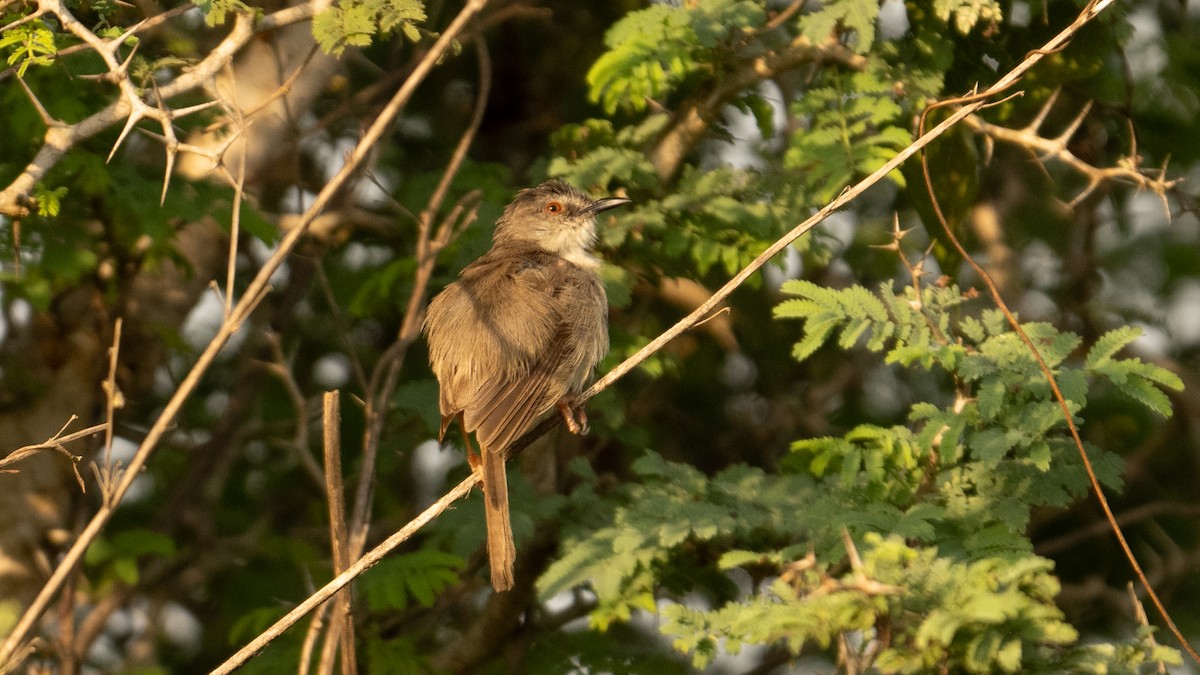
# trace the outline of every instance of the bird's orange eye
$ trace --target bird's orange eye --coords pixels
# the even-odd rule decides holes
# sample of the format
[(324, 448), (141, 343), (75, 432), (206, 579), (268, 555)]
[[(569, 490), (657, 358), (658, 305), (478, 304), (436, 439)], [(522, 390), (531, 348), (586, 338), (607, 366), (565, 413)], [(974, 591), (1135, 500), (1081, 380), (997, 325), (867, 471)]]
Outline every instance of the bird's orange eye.
[(563, 205), (557, 201), (550, 201), (544, 206), (544, 211), (548, 213), (555, 214), (562, 212), (564, 209)]

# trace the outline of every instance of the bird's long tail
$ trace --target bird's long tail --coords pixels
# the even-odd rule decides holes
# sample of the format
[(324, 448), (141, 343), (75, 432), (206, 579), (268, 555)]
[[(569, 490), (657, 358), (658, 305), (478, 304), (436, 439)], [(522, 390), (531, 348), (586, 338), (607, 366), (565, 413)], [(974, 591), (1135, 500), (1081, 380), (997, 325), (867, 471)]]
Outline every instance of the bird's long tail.
[(482, 478), (485, 501), (485, 516), (487, 531), (487, 543), (492, 585), (497, 592), (511, 589), (514, 583), (513, 568), (515, 553), (510, 517), (504, 453), (488, 448), (481, 448), (483, 461)]

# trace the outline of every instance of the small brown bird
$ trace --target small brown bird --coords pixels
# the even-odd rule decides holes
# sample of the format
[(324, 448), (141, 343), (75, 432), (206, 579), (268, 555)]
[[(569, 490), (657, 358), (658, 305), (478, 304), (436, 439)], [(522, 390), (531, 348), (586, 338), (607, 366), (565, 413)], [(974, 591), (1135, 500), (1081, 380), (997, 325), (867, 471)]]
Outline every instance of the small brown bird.
[(594, 199), (562, 181), (553, 180), (520, 192), (496, 222), (492, 248), (462, 271), (458, 278), (431, 301), (424, 324), (432, 369), (440, 384), (441, 439), (452, 419), (458, 418), (472, 469), (480, 470), (480, 463), (471, 449), (467, 434), (473, 431), (480, 447), (491, 583), (498, 592), (512, 588), (515, 551), (510, 522), (505, 464), (508, 446), (536, 423), (540, 416), (557, 406), (573, 433), (586, 430), (586, 415), (581, 415), (582, 426), (574, 417), (574, 399), (592, 379), (594, 368), (608, 351), (607, 296), (597, 273), (601, 263), (589, 252), (596, 239), (595, 220), (598, 213), (630, 202), (625, 198)]

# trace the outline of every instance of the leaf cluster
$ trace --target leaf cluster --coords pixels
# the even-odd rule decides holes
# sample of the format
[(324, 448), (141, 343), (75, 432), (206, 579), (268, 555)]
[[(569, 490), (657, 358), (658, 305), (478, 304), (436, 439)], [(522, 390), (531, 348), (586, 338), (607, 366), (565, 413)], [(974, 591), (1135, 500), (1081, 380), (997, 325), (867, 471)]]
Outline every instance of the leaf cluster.
[[(810, 88), (805, 96), (792, 104), (793, 114), (807, 121), (807, 128), (794, 133), (784, 159), (785, 165), (804, 175), (816, 201), (824, 202), (830, 200), (856, 177), (874, 172), (912, 141), (910, 132), (900, 124), (903, 109), (897, 101), (891, 84), (870, 72), (858, 72), (847, 77), (831, 75), (826, 86)], [(905, 182), (903, 175), (897, 169), (888, 176), (903, 188)]]
[[(722, 650), (736, 652), (747, 645), (781, 645), (796, 655), (809, 648), (826, 651), (852, 633), (863, 635), (859, 658), (886, 672), (924, 672), (937, 669), (967, 672), (1134, 672), (1145, 662), (1178, 662), (1176, 651), (1156, 646), (1146, 632), (1121, 642), (1080, 644), (1079, 635), (1054, 604), (1059, 588), (1051, 562), (1034, 554), (1024, 531), (1032, 507), (1064, 505), (1084, 495), (1087, 486), (1060, 412), (1033, 356), (997, 310), (966, 316), (969, 298), (952, 285), (871, 291), (859, 286), (836, 290), (794, 280), (782, 288), (790, 297), (776, 307), (777, 319), (805, 321), (793, 355), (804, 359), (828, 342), (847, 352), (866, 348), (894, 366), (940, 373), (954, 394), (946, 403), (922, 402), (913, 407), (907, 426), (859, 426), (842, 435), (795, 442), (778, 475), (738, 464), (711, 477), (648, 452), (633, 465), (636, 481), (602, 498), (588, 485), (573, 496), (573, 507), (594, 514), (569, 532), (565, 552), (538, 581), (544, 597), (586, 582), (598, 598), (589, 618), (593, 627), (605, 631), (640, 610), (662, 615), (661, 630), (702, 669)], [(1140, 333), (1125, 327), (1106, 334), (1078, 361), (1079, 337), (1036, 323), (1023, 326), (1056, 376), (1075, 416), (1085, 410), (1089, 384), (1101, 379), (1158, 413), (1167, 413), (1159, 386), (1177, 390), (1180, 381), (1161, 367), (1116, 355)], [(1113, 455), (1088, 447), (1101, 481), (1117, 484), (1119, 462)], [(848, 532), (856, 546), (847, 568), (841, 532)], [(750, 579), (749, 592), (731, 583), (735, 578)], [(686, 594), (698, 587), (707, 591), (703, 601)]]
[[(17, 67), (17, 76), (23, 78), (30, 66), (46, 66), (53, 63), (58, 50), (54, 33), (44, 22), (32, 21), (5, 31), (0, 37), (0, 51), (7, 52), (6, 65)], [(9, 14), (0, 15), (0, 19), (6, 23), (13, 17)]]
[(314, 17), (312, 26), (313, 34), (321, 48), (327, 53), (339, 55), (348, 47), (364, 47), (370, 45), (377, 35), (385, 37), (398, 30), (408, 39), (414, 42), (418, 41), (421, 35), (417, 25), (426, 20), (424, 5), (420, 0), (348, 0), (327, 7)]
[(935, 0), (934, 5), (934, 12), (939, 19), (950, 24), (960, 33), (965, 35), (971, 32), (979, 23), (995, 24), (1001, 21), (1003, 17), (1003, 11), (999, 3), (995, 0)]
[(433, 549), (422, 549), (414, 552), (391, 556), (383, 561), (360, 579), (358, 586), (369, 608), (375, 611), (394, 611), (406, 609), (414, 601), (422, 607), (431, 607), (438, 593), (459, 581), (459, 572), (466, 562), (461, 557)]
[(761, 3), (748, 0), (699, 0), (688, 5), (656, 4), (627, 15), (616, 23), (604, 37), (609, 50), (594, 63), (588, 74), (589, 96), (610, 114), (620, 110), (639, 112), (646, 109), (650, 101), (662, 99), (670, 95), (688, 81), (712, 75), (721, 62), (730, 58), (741, 37), (748, 35), (765, 21), (766, 13)]

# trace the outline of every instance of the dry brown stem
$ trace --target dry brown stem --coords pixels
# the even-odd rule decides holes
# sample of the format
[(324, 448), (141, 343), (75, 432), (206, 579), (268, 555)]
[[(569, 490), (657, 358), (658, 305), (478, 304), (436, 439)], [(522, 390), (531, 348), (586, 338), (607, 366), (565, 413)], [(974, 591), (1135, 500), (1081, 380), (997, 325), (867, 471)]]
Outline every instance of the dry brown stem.
[(106, 431), (109, 427), (108, 423), (96, 425), (66, 435), (62, 435), (66, 429), (77, 417), (73, 415), (55, 435), (43, 442), (24, 446), (13, 451), (6, 456), (0, 459), (0, 473), (7, 472), (12, 472), (16, 470), (4, 468), (44, 450), (54, 450), (64, 455), (71, 463), (77, 479), (82, 489), (84, 489), (84, 482), (78, 471), (77, 464), (83, 458), (68, 451), (65, 444)]

